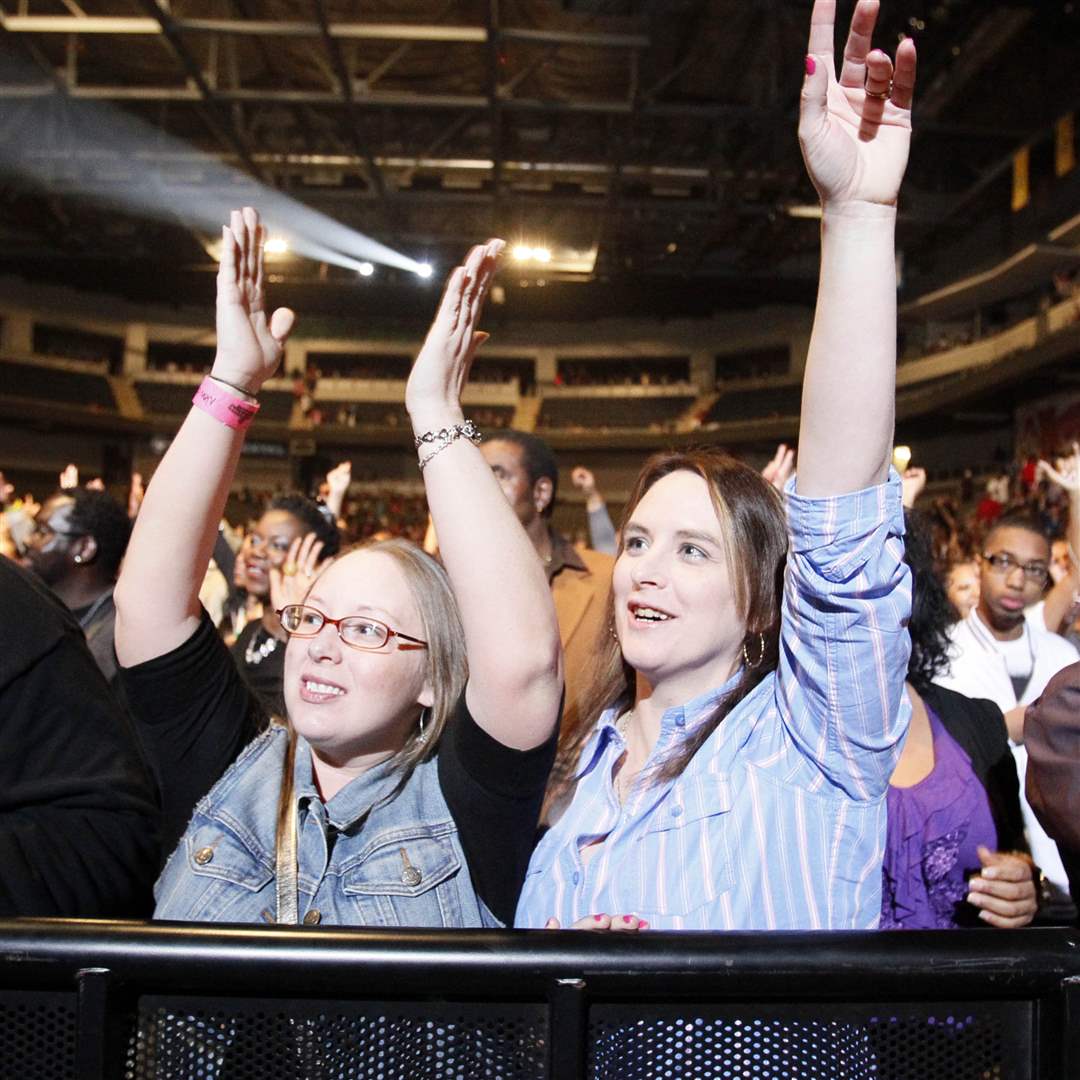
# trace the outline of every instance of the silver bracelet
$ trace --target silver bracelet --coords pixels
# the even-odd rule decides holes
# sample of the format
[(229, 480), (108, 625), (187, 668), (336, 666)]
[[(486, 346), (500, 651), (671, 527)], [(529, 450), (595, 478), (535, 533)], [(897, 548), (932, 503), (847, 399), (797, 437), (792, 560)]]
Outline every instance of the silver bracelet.
[(439, 443), (432, 451), (420, 459), (418, 467), (421, 473), (432, 458), (443, 451), (455, 441), (462, 437), (468, 438), (474, 445), (478, 444), (483, 436), (470, 419), (461, 424), (445, 427), (436, 431), (428, 431), (414, 437), (415, 448), (419, 450), (422, 446)]

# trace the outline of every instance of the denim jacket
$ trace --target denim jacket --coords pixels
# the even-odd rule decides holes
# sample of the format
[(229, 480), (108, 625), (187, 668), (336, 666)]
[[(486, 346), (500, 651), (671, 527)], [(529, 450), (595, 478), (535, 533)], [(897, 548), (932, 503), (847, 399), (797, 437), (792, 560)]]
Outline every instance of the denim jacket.
[[(440, 788), (436, 758), (419, 764), (399, 791), (400, 774), (387, 765), (379, 765), (353, 780), (324, 805), (314, 785), (309, 744), (299, 737), (294, 770), (294, 797), (297, 801), (298, 913), (302, 923), (378, 926), (489, 927), (501, 925), (475, 892), (454, 819)], [(278, 794), (288, 739), (286, 729), (276, 725), (252, 742), (209, 793), (197, 805), (188, 828), (157, 882), (155, 919), (241, 923), (276, 921), (275, 840)]]

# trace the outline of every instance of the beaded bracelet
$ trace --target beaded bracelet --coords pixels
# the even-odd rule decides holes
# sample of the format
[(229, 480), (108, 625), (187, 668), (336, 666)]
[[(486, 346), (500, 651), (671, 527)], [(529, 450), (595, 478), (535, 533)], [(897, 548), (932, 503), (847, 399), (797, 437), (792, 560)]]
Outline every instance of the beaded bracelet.
[(439, 445), (419, 461), (419, 470), (422, 474), (425, 467), (432, 458), (444, 450), (455, 441), (462, 437), (468, 438), (474, 445), (478, 444), (483, 437), (471, 420), (465, 420), (462, 424), (445, 427), (436, 431), (429, 431), (415, 437), (414, 442), (417, 451), (423, 446), (438, 442)]

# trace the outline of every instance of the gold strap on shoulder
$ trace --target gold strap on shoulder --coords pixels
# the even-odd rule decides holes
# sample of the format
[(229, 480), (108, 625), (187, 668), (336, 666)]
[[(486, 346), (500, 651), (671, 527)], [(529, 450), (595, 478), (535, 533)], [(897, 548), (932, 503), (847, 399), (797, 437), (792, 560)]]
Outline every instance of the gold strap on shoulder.
[(298, 907), (297, 817), (296, 797), (290, 797), (287, 813), (287, 821), (276, 852), (276, 890), (277, 924), (295, 925), (299, 922)]

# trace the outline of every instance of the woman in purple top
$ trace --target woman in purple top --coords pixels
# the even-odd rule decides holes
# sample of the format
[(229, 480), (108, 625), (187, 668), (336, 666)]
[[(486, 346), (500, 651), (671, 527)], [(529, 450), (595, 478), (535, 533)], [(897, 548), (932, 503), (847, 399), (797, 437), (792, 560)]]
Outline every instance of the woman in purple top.
[(913, 708), (908, 737), (888, 789), (888, 823), (882, 883), (881, 929), (932, 929), (979, 925), (979, 919), (991, 926), (1014, 928), (1030, 924), (1037, 908), (1034, 865), (1025, 849), (1017, 776), (1002, 713), (991, 701), (971, 699), (935, 685), (931, 680), (947, 661), (947, 629), (956, 615), (934, 570), (927, 534), (916, 512), (906, 514), (905, 557), (913, 572), (912, 650), (906, 687)]

